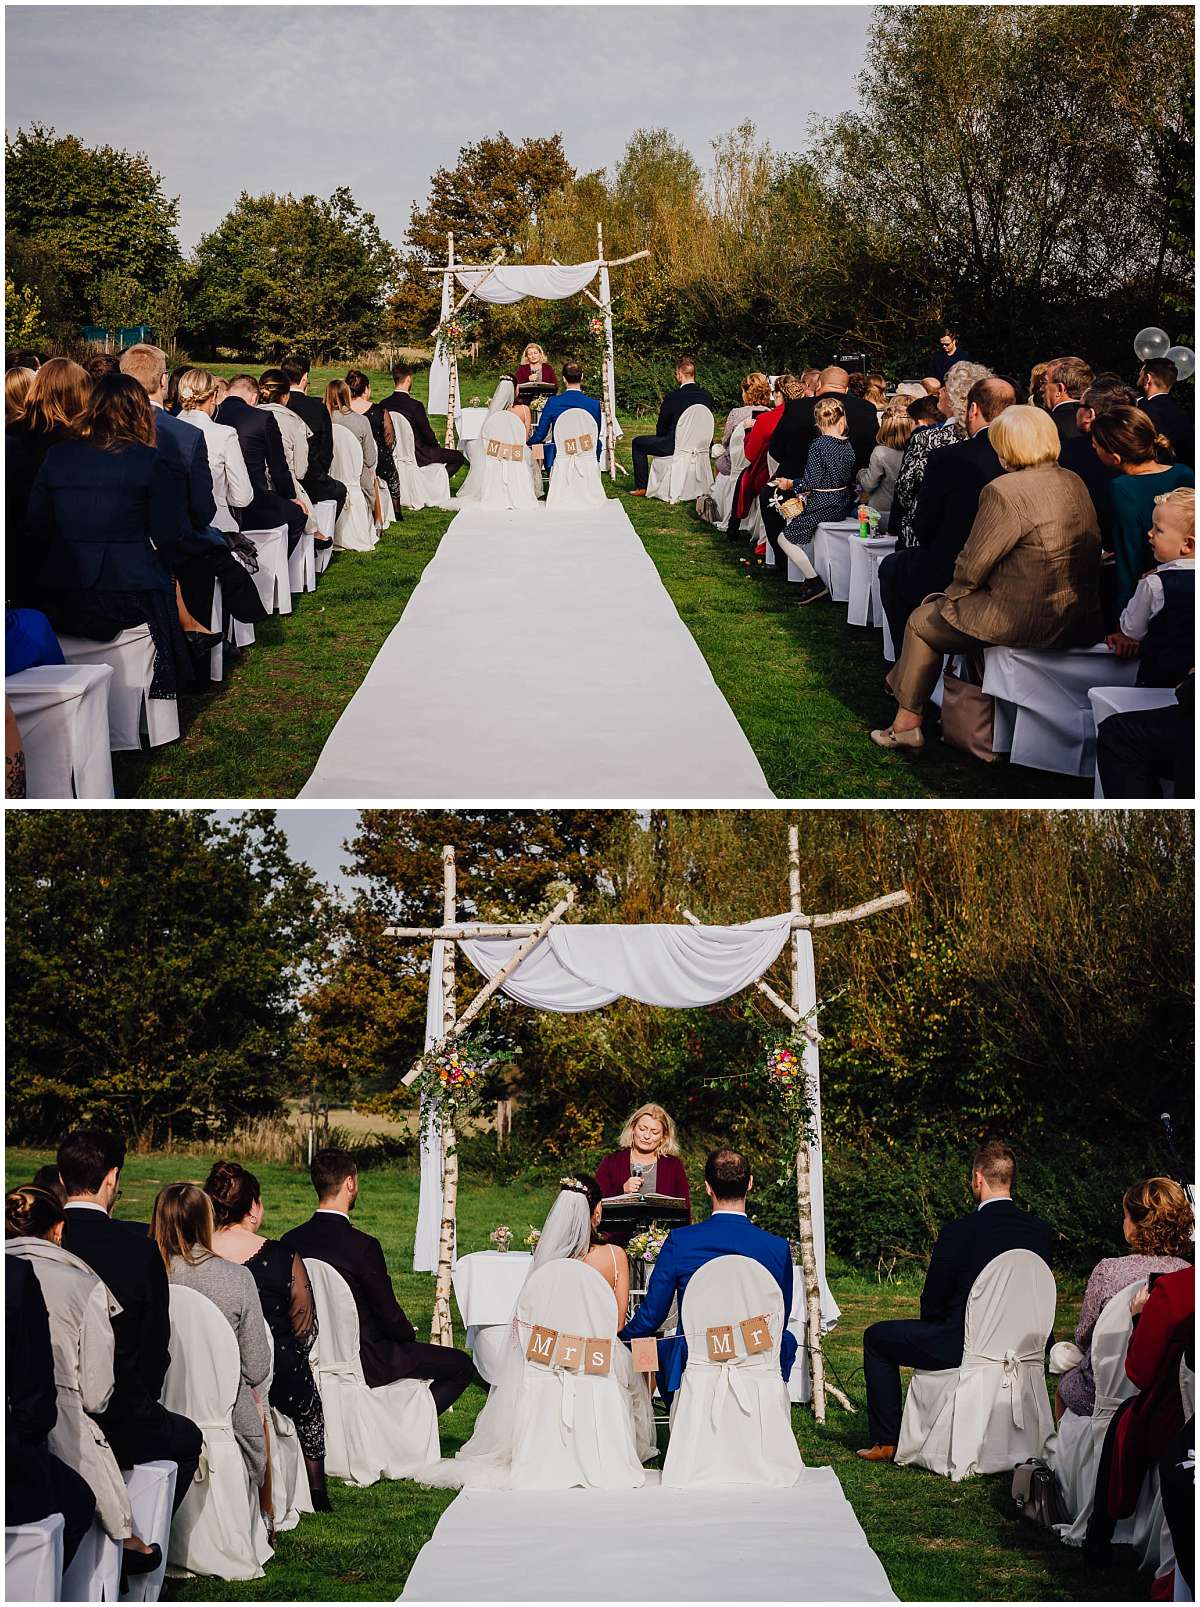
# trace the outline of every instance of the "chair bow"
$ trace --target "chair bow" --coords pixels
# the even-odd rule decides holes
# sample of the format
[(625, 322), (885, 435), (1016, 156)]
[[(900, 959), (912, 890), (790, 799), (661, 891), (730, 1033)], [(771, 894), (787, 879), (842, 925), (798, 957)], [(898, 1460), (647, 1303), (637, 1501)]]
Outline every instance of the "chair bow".
[(1020, 1385), (1021, 1370), (1023, 1366), (1039, 1364), (1043, 1361), (1043, 1350), (1030, 1353), (1019, 1353), (1008, 1347), (1001, 1358), (1003, 1370), (1002, 1388), (1008, 1390), (1010, 1395), (1010, 1408), (1014, 1426), (1019, 1429), (1024, 1429), (1023, 1409)]
[(568, 1442), (568, 1437), (574, 1426), (574, 1414), (576, 1394), (575, 1385), (575, 1375), (567, 1369), (559, 1369), (561, 1380), (560, 1419), (560, 1431), (564, 1445)]

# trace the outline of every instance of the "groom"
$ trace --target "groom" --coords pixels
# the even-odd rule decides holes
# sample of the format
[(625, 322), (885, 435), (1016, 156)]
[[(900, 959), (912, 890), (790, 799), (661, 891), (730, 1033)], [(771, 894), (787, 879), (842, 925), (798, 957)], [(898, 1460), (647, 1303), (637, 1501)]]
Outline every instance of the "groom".
[(656, 1261), (647, 1292), (635, 1315), (618, 1334), (622, 1341), (656, 1334), (667, 1316), (673, 1297), (679, 1296), (680, 1320), (676, 1337), (661, 1344), (660, 1351), (666, 1355), (659, 1386), (664, 1398), (677, 1391), (688, 1356), (682, 1321), (683, 1296), (692, 1275), (707, 1262), (722, 1255), (740, 1254), (761, 1263), (778, 1283), (782, 1294), (785, 1327), (781, 1347), (781, 1368), (785, 1381), (790, 1375), (798, 1342), (785, 1326), (792, 1307), (793, 1275), (789, 1242), (754, 1226), (746, 1216), (746, 1196), (754, 1183), (746, 1157), (734, 1150), (722, 1147), (709, 1155), (704, 1169), (705, 1189), (713, 1204), (709, 1219), (676, 1229), (669, 1234)]

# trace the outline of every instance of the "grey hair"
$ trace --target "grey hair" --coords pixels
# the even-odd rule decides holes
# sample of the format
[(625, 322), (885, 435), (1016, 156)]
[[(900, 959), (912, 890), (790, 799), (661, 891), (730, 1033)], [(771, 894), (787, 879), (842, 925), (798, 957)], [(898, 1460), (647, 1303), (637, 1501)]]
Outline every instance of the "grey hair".
[(991, 377), (993, 371), (984, 365), (960, 361), (951, 366), (947, 372), (943, 384), (951, 403), (953, 417), (965, 431), (968, 396), (974, 384), (979, 380)]

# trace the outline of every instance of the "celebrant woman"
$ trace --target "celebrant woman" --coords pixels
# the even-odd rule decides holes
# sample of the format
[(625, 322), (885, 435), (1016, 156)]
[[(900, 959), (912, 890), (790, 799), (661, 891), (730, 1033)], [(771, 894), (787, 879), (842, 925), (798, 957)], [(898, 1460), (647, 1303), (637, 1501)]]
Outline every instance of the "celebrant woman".
[[(691, 1220), (690, 1192), (684, 1167), (679, 1159), (676, 1127), (670, 1115), (657, 1103), (644, 1103), (631, 1115), (621, 1132), (618, 1150), (600, 1162), (596, 1175), (605, 1198), (641, 1192), (682, 1198)], [(618, 1244), (625, 1242), (633, 1231), (606, 1227), (606, 1235)]]
[(523, 384), (531, 383), (552, 385), (557, 388), (558, 381), (554, 368), (546, 361), (543, 349), (536, 343), (531, 342), (526, 347), (514, 377), (514, 384), (518, 392)]

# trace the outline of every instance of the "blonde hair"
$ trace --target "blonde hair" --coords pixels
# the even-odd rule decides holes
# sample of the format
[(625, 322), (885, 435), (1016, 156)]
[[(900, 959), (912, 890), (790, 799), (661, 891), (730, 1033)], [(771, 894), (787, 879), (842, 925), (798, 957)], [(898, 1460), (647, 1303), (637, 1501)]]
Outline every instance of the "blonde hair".
[(905, 410), (889, 409), (880, 422), (876, 440), (879, 444), (901, 451), (915, 430), (915, 423)]
[(1176, 505), (1186, 515), (1194, 530), (1196, 493), (1194, 487), (1180, 486), (1168, 492), (1155, 496), (1154, 503), (1161, 506)]
[(804, 395), (804, 384), (802, 379), (792, 374), (782, 374), (776, 381), (777, 388), (787, 401), (800, 400)]
[(211, 372), (196, 368), (189, 368), (180, 375), (178, 383), (178, 395), (181, 411), (197, 409), (216, 395), (218, 386), (217, 379)]
[(27, 368), (14, 367), (7, 370), (5, 376), (6, 425), (22, 415), (27, 396), (35, 377), (35, 371)]
[(742, 381), (741, 392), (744, 402), (749, 405), (758, 406), (769, 406), (772, 395), (770, 381), (767, 375), (761, 372), (756, 371), (747, 375)]
[(988, 427), (989, 442), (1007, 470), (1016, 470), (1058, 462), (1061, 443), (1055, 423), (1044, 409), (1028, 405), (1013, 405), (1003, 410)]
[(827, 428), (846, 418), (845, 408), (842, 403), (833, 397), (825, 397), (815, 403), (813, 414), (814, 422), (819, 430)]
[(678, 1156), (679, 1152), (676, 1127), (672, 1119), (662, 1106), (652, 1102), (647, 1102), (637, 1108), (625, 1123), (618, 1140), (618, 1147), (622, 1149), (631, 1149), (633, 1142), (634, 1130), (639, 1120), (644, 1116), (651, 1116), (659, 1123), (663, 1130), (663, 1140), (658, 1149), (658, 1155)]
[(167, 369), (166, 353), (162, 349), (148, 343), (138, 343), (128, 348), (122, 355), (119, 366), (122, 373), (132, 375), (148, 393), (157, 389)]
[(538, 342), (529, 342), (526, 346), (522, 354), (522, 363), (532, 366), (529, 362), (529, 353), (536, 350), (540, 356), (540, 362), (544, 364), (546, 359), (544, 350)]

